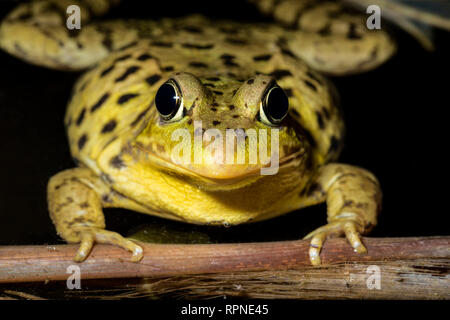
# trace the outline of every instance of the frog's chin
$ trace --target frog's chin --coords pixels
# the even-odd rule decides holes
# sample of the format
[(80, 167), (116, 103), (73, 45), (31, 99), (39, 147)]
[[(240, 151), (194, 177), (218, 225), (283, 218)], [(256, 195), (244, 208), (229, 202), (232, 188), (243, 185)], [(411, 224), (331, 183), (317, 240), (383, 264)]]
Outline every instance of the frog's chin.
[(215, 164), (203, 165), (178, 165), (171, 163), (166, 163), (167, 168), (172, 168), (176, 167), (175, 171), (177, 175), (182, 175), (201, 188), (204, 189), (213, 191), (218, 190), (230, 190), (244, 187), (253, 183), (262, 177), (261, 172), (261, 167), (254, 165), (255, 166), (233, 165), (219, 165)]

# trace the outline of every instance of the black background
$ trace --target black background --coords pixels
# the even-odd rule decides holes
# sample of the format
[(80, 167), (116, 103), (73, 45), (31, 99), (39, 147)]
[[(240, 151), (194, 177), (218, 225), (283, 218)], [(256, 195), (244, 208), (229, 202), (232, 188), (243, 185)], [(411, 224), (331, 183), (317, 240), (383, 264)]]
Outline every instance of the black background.
[[(447, 192), (447, 129), (449, 125), (445, 112), (449, 107), (449, 81), (450, 35), (441, 31), (435, 33), (436, 51), (426, 52), (414, 39), (394, 28), (393, 32), (399, 43), (399, 51), (394, 58), (375, 71), (350, 77), (332, 79), (340, 94), (347, 124), (347, 139), (340, 161), (369, 169), (379, 178), (384, 194), (383, 210), (372, 236), (380, 237), (446, 235), (448, 231), (446, 202), (449, 196)], [(0, 51), (0, 244), (30, 244), (61, 243), (48, 216), (46, 197), (46, 185), (49, 177), (64, 169), (73, 167), (63, 125), (63, 117), (71, 88), (80, 73), (66, 73), (29, 65)], [(292, 213), (266, 222), (227, 228), (191, 226), (119, 209), (105, 210), (107, 228), (126, 235), (137, 226), (145, 224), (167, 225), (171, 228), (206, 232), (214, 241), (221, 242), (297, 239), (326, 222), (326, 207), (322, 205)], [(253, 7), (244, 1), (212, 1), (158, 2), (130, 1), (113, 10), (107, 17), (124, 17), (157, 18), (165, 16), (179, 16), (191, 13), (201, 13), (213, 18), (225, 18), (250, 21), (265, 21)], [(1, 1), (0, 6), (1, 18), (16, 4), (12, 1)]]

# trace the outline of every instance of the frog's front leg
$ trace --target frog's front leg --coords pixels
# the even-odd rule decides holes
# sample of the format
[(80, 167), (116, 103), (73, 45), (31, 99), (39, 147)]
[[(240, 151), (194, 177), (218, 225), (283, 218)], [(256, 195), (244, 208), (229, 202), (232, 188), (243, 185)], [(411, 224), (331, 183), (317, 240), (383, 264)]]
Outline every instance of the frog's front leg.
[(377, 223), (377, 216), (381, 208), (381, 200), (382, 196), (378, 181), (371, 173), (361, 168), (342, 164), (330, 164), (323, 167), (316, 178), (311, 185), (308, 193), (309, 201), (318, 202), (325, 200), (327, 205), (328, 224), (308, 234), (304, 239), (311, 239), (309, 254), (312, 265), (317, 265), (321, 263), (319, 255), (324, 242), (328, 238), (345, 235), (348, 240), (356, 252), (365, 254), (366, 250), (360, 239), (360, 235), (368, 233)]
[(54, 224), (59, 235), (69, 243), (81, 243), (74, 260), (80, 263), (87, 257), (95, 242), (111, 244), (117, 245), (132, 252), (132, 261), (139, 261), (143, 255), (143, 251), (141, 247), (117, 233), (105, 230), (105, 223), (102, 208), (113, 201), (111, 194), (111, 189), (98, 177), (90, 170), (86, 168), (74, 168), (59, 173), (52, 177), (48, 184), (48, 200), (50, 216)]

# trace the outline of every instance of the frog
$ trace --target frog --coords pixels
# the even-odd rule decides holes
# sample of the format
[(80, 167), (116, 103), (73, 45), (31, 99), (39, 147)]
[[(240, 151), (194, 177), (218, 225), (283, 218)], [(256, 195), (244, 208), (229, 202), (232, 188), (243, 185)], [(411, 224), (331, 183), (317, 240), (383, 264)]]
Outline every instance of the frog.
[[(73, 261), (85, 262), (95, 243), (114, 244), (131, 252), (131, 261), (138, 262), (144, 257), (143, 247), (136, 241), (105, 229), (104, 208), (122, 208), (145, 214), (192, 224), (230, 226), (267, 220), (310, 206), (326, 202), (328, 223), (303, 237), (310, 241), (309, 256), (312, 265), (321, 265), (320, 253), (326, 239), (344, 235), (355, 252), (362, 254), (368, 252), (361, 239), (376, 226), (382, 200), (380, 184), (374, 174), (362, 168), (337, 162), (344, 140), (345, 128), (336, 90), (326, 75), (345, 75), (368, 71), (379, 66), (394, 54), (397, 45), (385, 30), (367, 30), (364, 16), (347, 10), (339, 3), (327, 1), (259, 1), (258, 6), (283, 18), (284, 23), (249, 23), (225, 20), (213, 20), (201, 15), (161, 19), (157, 21), (137, 20), (94, 21), (96, 17), (106, 14), (117, 1), (45, 1), (19, 4), (2, 22), (0, 29), (0, 48), (29, 63), (54, 69), (72, 71), (86, 70), (74, 85), (64, 120), (71, 154), (77, 166), (57, 173), (48, 181), (47, 194), (50, 217), (59, 236), (69, 243), (80, 244)], [(208, 150), (219, 137), (226, 137), (230, 130), (236, 134), (231, 140), (243, 142), (242, 148), (231, 148), (231, 159), (237, 159), (241, 150), (244, 162), (219, 162), (206, 156)], [(76, 4), (81, 9), (82, 29), (69, 29), (66, 24), (68, 6)], [(254, 146), (277, 156), (267, 161), (249, 162)], [(201, 141), (192, 149), (192, 139), (173, 139), (178, 131)], [(184, 162), (176, 161), (173, 151), (181, 146)], [(277, 167), (274, 173), (262, 174), (276, 161)], [(278, 139), (259, 139), (261, 133)], [(218, 155), (225, 150), (225, 146), (214, 149)], [(252, 139), (250, 132), (256, 132), (257, 140)]]

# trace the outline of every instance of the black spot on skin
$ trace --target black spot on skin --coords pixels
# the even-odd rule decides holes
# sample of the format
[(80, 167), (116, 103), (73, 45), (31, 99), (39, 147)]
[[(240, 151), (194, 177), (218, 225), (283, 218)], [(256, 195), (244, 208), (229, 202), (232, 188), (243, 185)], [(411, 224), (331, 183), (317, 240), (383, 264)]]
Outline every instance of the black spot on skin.
[(291, 109), (290, 111), (292, 114), (298, 118), (302, 117), (301, 116), (297, 110), (295, 109)]
[(317, 143), (312, 135), (308, 130), (304, 129), (303, 131), (306, 138), (309, 142), (311, 146), (312, 148), (313, 146), (313, 148), (317, 146)]
[(246, 83), (250, 85), (254, 83), (254, 79), (251, 79), (247, 81), (248, 82)]
[(305, 74), (307, 74), (307, 76), (311, 78), (317, 82), (317, 83), (322, 84), (321, 80), (313, 73), (309, 71)]
[(333, 135), (330, 142), (330, 146), (328, 152), (331, 153), (337, 152), (339, 148), (339, 140), (334, 136)]
[(212, 107), (209, 109), (214, 112), (218, 111), (217, 110), (216, 108)]
[(223, 54), (220, 56), (221, 59), (226, 60), (230, 60), (235, 59), (235, 56), (230, 54), (225, 54), (227, 53)]
[(56, 185), (54, 189), (56, 190), (60, 190), (59, 189), (67, 184), (67, 180), (64, 180), (61, 184), (57, 185)]
[(116, 120), (112, 119), (114, 120), (111, 120), (103, 126), (102, 130), (101, 131), (102, 134), (107, 133), (108, 133), (114, 130), (117, 124)]
[(330, 114), (328, 110), (324, 105), (322, 108), (322, 111), (328, 121), (330, 118)]
[(283, 48), (284, 49), (281, 49), (282, 54), (283, 54), (292, 58), (298, 59), (296, 55), (291, 51), (287, 49)]
[(151, 86), (158, 82), (161, 78), (161, 75), (156, 74), (151, 76), (150, 76), (145, 79), (146, 82)]
[(234, 107), (236, 106), (232, 105), (227, 106), (229, 107), (229, 110), (233, 110), (236, 108)]
[(137, 59), (137, 60), (141, 61), (145, 61), (152, 58), (152, 56), (150, 54), (144, 53), (140, 55)]
[(120, 105), (124, 104), (129, 101), (129, 100), (134, 98), (140, 95), (138, 94), (131, 93), (129, 94), (125, 94), (119, 97), (119, 99), (117, 101), (118, 104)]
[(362, 38), (361, 35), (357, 34), (356, 29), (356, 25), (352, 23), (351, 25), (350, 23), (349, 30), (347, 36), (348, 39), (353, 40), (357, 40)]
[(343, 205), (343, 207), (345, 207), (352, 206), (354, 202), (351, 200), (346, 200)]
[(197, 27), (193, 26), (187, 26), (183, 27), (183, 30), (187, 32), (192, 33), (200, 34), (204, 31), (203, 30)]
[(215, 93), (217, 95), (223, 95), (223, 92), (215, 90), (215, 91), (212, 92)]
[(205, 86), (215, 88), (215, 85), (211, 83), (204, 83), (206, 84), (202, 84)]
[(231, 44), (236, 45), (244, 45), (248, 43), (245, 39), (230, 38), (226, 38), (225, 41)]
[(224, 27), (220, 27), (219, 29), (222, 33), (229, 34), (233, 35), (239, 32), (238, 31), (236, 28), (228, 26), (222, 26)]
[(288, 97), (293, 97), (293, 93), (292, 89), (288, 88), (284, 88), (286, 89), (283, 89), (287, 96)]
[(322, 115), (319, 111), (316, 111), (316, 115), (318, 124), (320, 129), (324, 129), (324, 123)]
[(111, 198), (110, 199), (109, 195), (105, 194), (103, 196), (102, 194), (101, 200), (102, 198), (102, 202), (107, 203), (111, 203), (113, 202)]
[(215, 120), (214, 120), (212, 123), (214, 126), (218, 125), (222, 122)]
[(85, 145), (87, 141), (87, 139), (88, 139), (86, 134), (84, 134), (79, 138), (78, 143), (78, 149), (81, 151)]
[(140, 67), (138, 66), (132, 66), (128, 68), (122, 75), (115, 79), (115, 82), (119, 82), (123, 81), (130, 75), (140, 70)]
[(83, 83), (79, 88), (79, 92), (83, 91), (87, 86), (89, 82), (90, 81), (87, 81)]
[(169, 72), (174, 70), (174, 67), (172, 66), (167, 66), (163, 68), (164, 71)]
[(239, 67), (239, 64), (238, 64), (231, 60), (225, 60), (223, 61), (224, 65), (232, 67)]
[(223, 54), (220, 57), (225, 65), (230, 66), (239, 67), (239, 65), (233, 61), (235, 58), (235, 56), (230, 54), (225, 54), (227, 53)]
[(124, 162), (120, 156), (116, 156), (112, 158), (111, 158), (109, 162), (111, 166), (117, 169), (120, 169), (126, 167), (125, 163)]
[(193, 121), (191, 120), (193, 119), (189, 119), (187, 123), (189, 124), (187, 125), (191, 125)]
[(80, 208), (82, 209), (85, 209), (89, 207), (89, 204), (86, 202), (84, 202), (80, 204)]
[(317, 87), (311, 82), (308, 80), (304, 80), (304, 83), (310, 88), (315, 91), (317, 91)]
[(155, 41), (154, 41), (150, 44), (153, 46), (161, 47), (170, 48), (174, 45), (173, 44), (169, 42)]
[(138, 124), (141, 120), (146, 114), (149, 111), (151, 106), (150, 106), (147, 108), (139, 114), (136, 118), (130, 125), (132, 127), (133, 127)]
[(76, 125), (79, 126), (80, 126), (83, 121), (85, 115), (86, 109), (87, 108), (83, 108), (78, 117), (76, 121)]
[(103, 39), (102, 41), (102, 45), (107, 48), (107, 50), (111, 51), (112, 49), (112, 41), (111, 36), (108, 32), (108, 34), (105, 34)]
[(70, 30), (67, 30), (67, 33), (70, 38), (76, 38), (80, 35), (81, 31), (81, 29), (74, 29)]
[(292, 74), (289, 70), (285, 70), (279, 69), (277, 70), (275, 70), (269, 74), (274, 77), (278, 80), (282, 79), (283, 78), (288, 76), (292, 76)]
[(197, 68), (208, 68), (208, 65), (204, 63), (200, 62), (191, 62), (190, 61), (189, 66)]
[(119, 57), (114, 60), (114, 64), (115, 63), (126, 60), (130, 58), (131, 58), (132, 55), (130, 54), (126, 54), (124, 55)]
[(320, 184), (316, 183), (312, 183), (308, 189), (307, 190), (308, 195), (310, 196), (317, 193), (320, 194), (325, 194), (324, 190), (323, 189)]
[(90, 109), (91, 113), (94, 112), (103, 105), (104, 102), (108, 99), (109, 95), (109, 93), (105, 93)]
[(32, 14), (31, 13), (27, 11), (28, 12), (25, 12), (21, 14), (17, 17), (16, 16), (16, 20), (27, 20), (31, 18), (32, 16)]
[(103, 77), (109, 73), (114, 69), (114, 65), (111, 65), (111, 66), (105, 69), (100, 73), (100, 77)]
[(318, 31), (318, 34), (325, 37), (326, 36), (327, 36), (331, 35), (331, 25), (329, 22), (327, 25), (322, 28), (322, 29)]
[(138, 44), (138, 43), (139, 42), (135, 41), (133, 42), (132, 42), (117, 49), (119, 51), (125, 50), (134, 46)]
[(220, 81), (220, 78), (216, 77), (208, 77), (210, 78), (206, 78), (206, 80), (215, 82)]
[(232, 117), (236, 119), (237, 118), (239, 118), (239, 115), (233, 115)]
[(191, 49), (204, 50), (212, 49), (215, 46), (212, 44), (208, 44), (204, 45), (188, 43), (184, 43), (183, 42), (182, 47)]
[(255, 61), (267, 61), (271, 59), (272, 55), (268, 54), (266, 54), (262, 55), (254, 56), (253, 59)]
[(362, 209), (366, 209), (368, 207), (368, 203), (362, 203), (360, 202), (356, 204), (356, 208)]

